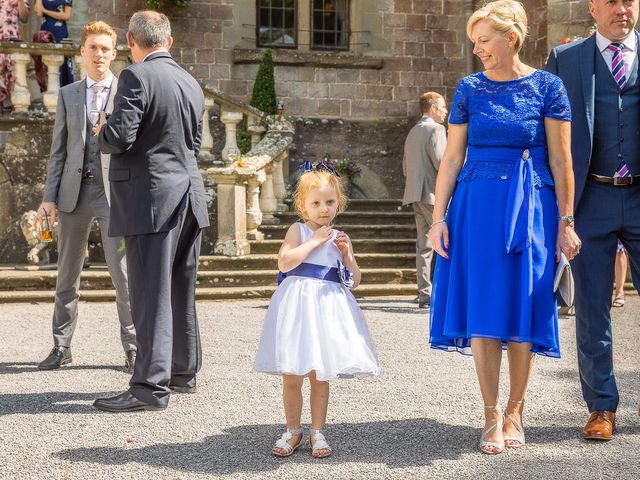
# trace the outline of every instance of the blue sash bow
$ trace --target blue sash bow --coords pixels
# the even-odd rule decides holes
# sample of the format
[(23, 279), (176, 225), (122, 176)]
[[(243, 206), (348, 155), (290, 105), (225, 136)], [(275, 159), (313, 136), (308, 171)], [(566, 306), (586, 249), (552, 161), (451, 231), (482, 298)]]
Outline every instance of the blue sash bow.
[(288, 272), (278, 272), (277, 281), (279, 286), (285, 278), (292, 276), (296, 276), (313, 278), (330, 281), (343, 284), (346, 288), (352, 288), (354, 284), (353, 275), (342, 262), (338, 260), (337, 267), (333, 267), (313, 264), (309, 263), (302, 263)]
[(520, 253), (531, 247), (534, 215), (534, 201), (533, 166), (529, 150), (525, 150), (522, 155), (522, 159), (516, 163), (510, 184), (505, 219), (505, 245), (507, 253)]

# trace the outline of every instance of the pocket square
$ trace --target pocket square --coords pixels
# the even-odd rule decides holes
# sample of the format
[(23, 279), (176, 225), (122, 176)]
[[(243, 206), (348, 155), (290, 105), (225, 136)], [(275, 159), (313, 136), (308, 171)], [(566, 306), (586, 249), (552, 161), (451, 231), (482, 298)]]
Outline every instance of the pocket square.
[(569, 307), (573, 307), (575, 290), (574, 281), (570, 264), (566, 256), (562, 252), (556, 268), (553, 287), (557, 301), (560, 306)]

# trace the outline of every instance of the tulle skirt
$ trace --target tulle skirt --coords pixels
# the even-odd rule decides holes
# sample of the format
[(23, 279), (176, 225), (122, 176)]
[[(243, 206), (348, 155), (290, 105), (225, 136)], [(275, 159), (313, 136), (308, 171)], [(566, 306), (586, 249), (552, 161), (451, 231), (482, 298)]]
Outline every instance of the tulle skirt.
[(303, 376), (315, 369), (317, 379), (323, 381), (356, 376), (379, 375), (380, 371), (376, 351), (363, 315), (352, 293), (339, 283), (303, 277), (286, 277), (272, 297), (265, 319), (253, 371), (279, 375), (286, 374)]

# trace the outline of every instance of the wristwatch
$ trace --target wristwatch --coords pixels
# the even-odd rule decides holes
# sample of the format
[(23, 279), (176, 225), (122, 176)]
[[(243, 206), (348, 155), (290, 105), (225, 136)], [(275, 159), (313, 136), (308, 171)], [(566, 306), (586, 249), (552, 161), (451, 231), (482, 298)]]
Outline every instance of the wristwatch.
[(572, 215), (562, 215), (558, 217), (558, 221), (565, 222), (570, 226), (573, 226), (574, 224), (574, 216)]

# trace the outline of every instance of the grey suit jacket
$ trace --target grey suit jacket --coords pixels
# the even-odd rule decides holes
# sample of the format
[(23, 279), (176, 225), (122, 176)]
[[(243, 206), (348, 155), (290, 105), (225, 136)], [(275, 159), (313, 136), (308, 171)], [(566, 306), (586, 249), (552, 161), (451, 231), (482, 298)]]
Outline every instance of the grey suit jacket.
[[(59, 210), (66, 213), (70, 213), (75, 209), (79, 195), (84, 158), (84, 151), (86, 139), (87, 123), (86, 90), (86, 78), (59, 89), (59, 93), (44, 194), (43, 201), (56, 203)], [(107, 201), (110, 201), (108, 182), (110, 155), (102, 153), (101, 158), (102, 173)], [(113, 99), (118, 83), (118, 79), (114, 75), (105, 111), (110, 114), (113, 109)]]
[(435, 183), (440, 162), (446, 146), (446, 131), (444, 126), (439, 124), (429, 117), (423, 117), (410, 131), (405, 141), (403, 161), (403, 172), (406, 178), (405, 187), (402, 203), (407, 204), (418, 202), (424, 202), (433, 206), (435, 199)]
[(143, 62), (131, 65), (121, 72), (118, 89), (115, 96), (113, 113), (99, 135), (100, 150), (112, 154), (109, 176), (111, 200), (109, 236), (141, 235), (168, 231), (175, 227), (182, 211), (188, 201), (201, 229), (209, 225), (204, 186), (197, 162), (201, 141), (204, 110), (204, 95), (198, 82), (172, 59), (168, 52), (160, 51), (148, 56)]

